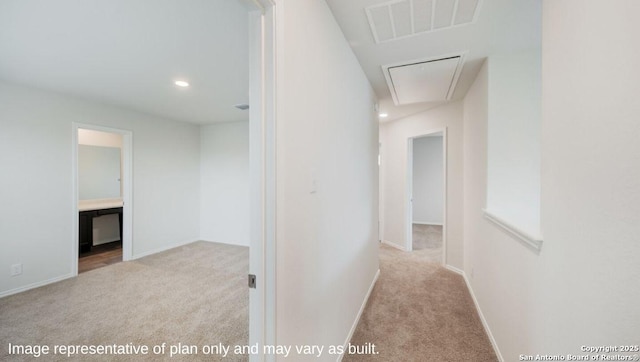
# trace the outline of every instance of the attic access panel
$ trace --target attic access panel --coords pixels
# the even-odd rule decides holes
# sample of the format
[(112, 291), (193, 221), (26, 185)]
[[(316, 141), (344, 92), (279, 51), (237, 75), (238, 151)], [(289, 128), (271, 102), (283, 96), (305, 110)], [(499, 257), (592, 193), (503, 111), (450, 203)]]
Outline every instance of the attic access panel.
[(455, 55), (455, 56), (412, 62), (408, 64), (404, 64), (384, 66), (383, 69), (393, 100), (396, 105), (404, 105), (413, 103), (446, 101), (452, 98), (463, 63), (463, 55)]

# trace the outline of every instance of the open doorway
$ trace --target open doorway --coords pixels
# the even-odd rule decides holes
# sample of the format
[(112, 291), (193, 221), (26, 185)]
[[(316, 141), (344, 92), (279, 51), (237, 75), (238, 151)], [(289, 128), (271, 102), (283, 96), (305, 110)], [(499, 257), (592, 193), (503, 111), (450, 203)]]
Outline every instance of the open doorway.
[[(248, 341), (243, 340), (241, 344), (275, 344), (275, 238), (275, 46), (275, 4), (268, 0), (237, 0), (245, 4), (243, 16), (248, 16), (248, 38), (233, 45), (243, 49), (248, 48), (248, 82), (242, 77), (235, 77), (230, 84), (237, 81), (248, 85), (248, 99), (243, 95), (223, 105), (224, 109), (239, 108), (248, 122), (249, 144), (249, 166), (249, 183), (250, 219), (246, 228), (250, 230), (249, 251), (249, 270), (242, 270), (243, 274), (239, 288), (249, 296)], [(82, 231), (80, 217), (80, 212), (103, 210), (114, 214), (90, 216), (96, 227), (101, 216), (111, 220), (111, 238), (105, 238), (106, 244), (122, 241), (121, 260), (137, 259), (166, 248), (148, 250), (144, 248), (145, 239), (141, 237), (141, 222), (147, 215), (144, 208), (149, 202), (149, 198), (140, 198), (140, 192), (145, 184), (140, 172), (136, 170), (136, 206), (133, 203), (133, 133), (136, 133), (136, 168), (141, 164), (151, 131), (134, 122), (130, 125), (126, 123), (101, 119), (96, 119), (96, 123), (128, 127), (132, 131), (90, 124), (94, 120), (88, 119), (73, 125), (73, 188), (72, 213), (74, 234), (71, 247), (73, 276), (79, 273), (79, 255), (87, 250), (80, 246)], [(102, 132), (121, 137), (121, 193), (116, 195), (90, 196), (90, 200), (115, 199), (115, 203), (87, 209), (80, 203), (86, 199), (80, 195), (79, 165), (78, 158), (81, 151), (80, 131)], [(191, 89), (178, 90), (179, 99), (188, 99), (189, 95), (203, 94), (205, 81), (209, 78), (203, 77), (194, 81)], [(199, 124), (201, 146), (206, 145), (207, 135), (205, 130), (213, 124)], [(101, 239), (103, 232), (85, 226), (93, 239)], [(246, 272), (254, 276), (254, 286), (247, 294)], [(133, 239), (133, 208), (136, 207), (136, 237)], [(217, 242), (217, 238), (210, 239), (198, 234), (200, 240)], [(100, 247), (92, 241), (89, 246), (90, 251)], [(234, 123), (234, 119), (225, 119), (220, 124)], [(203, 147), (200, 147), (199, 161), (203, 160)], [(242, 106), (246, 104), (249, 109), (244, 113)], [(252, 361), (261, 357), (251, 356)], [(216, 186), (208, 184), (206, 189)], [(245, 303), (238, 303), (243, 309)], [(135, 254), (133, 247), (136, 243)]]
[(418, 252), (431, 261), (445, 263), (446, 235), (445, 231), (446, 225), (446, 130), (437, 130), (408, 140), (407, 185), (408, 194), (407, 211), (406, 250)]
[(89, 125), (74, 124), (73, 131), (74, 187), (74, 220), (76, 224), (72, 249), (74, 254), (74, 275), (122, 261), (131, 259), (132, 249), (131, 231), (132, 227), (131, 208), (132, 204), (130, 195), (132, 186), (131, 157), (132, 134), (128, 131)]

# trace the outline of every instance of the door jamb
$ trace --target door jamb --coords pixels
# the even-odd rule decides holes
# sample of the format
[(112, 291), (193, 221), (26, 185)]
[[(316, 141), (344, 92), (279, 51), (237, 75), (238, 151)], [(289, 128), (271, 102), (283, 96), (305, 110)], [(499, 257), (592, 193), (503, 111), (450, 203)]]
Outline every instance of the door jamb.
[[(251, 75), (251, 83), (258, 78), (259, 87), (251, 86), (250, 93), (252, 98), (250, 111), (257, 112), (250, 114), (250, 143), (253, 148), (250, 151), (251, 167), (251, 210), (250, 273), (256, 275), (256, 289), (250, 289), (249, 343), (253, 346), (275, 345), (276, 321), (275, 302), (276, 298), (275, 273), (275, 243), (276, 187), (275, 183), (276, 171), (275, 137), (276, 113), (276, 0), (254, 0), (260, 9), (250, 14), (250, 21), (256, 21), (257, 28), (252, 28), (252, 36), (259, 36), (260, 44), (252, 44), (253, 51), (257, 50), (260, 60), (257, 65), (260, 71)], [(261, 346), (258, 353), (249, 357), (251, 362), (274, 361), (276, 356), (264, 355)], [(252, 58), (253, 67), (257, 66)]]

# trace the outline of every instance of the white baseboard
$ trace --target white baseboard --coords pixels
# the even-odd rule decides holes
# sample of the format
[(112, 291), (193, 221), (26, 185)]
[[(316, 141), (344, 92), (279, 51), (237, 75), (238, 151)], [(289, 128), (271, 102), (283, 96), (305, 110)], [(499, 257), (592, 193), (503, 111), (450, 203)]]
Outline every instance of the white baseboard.
[(139, 259), (140, 258), (158, 253), (172, 249), (178, 247), (198, 241), (200, 241), (199, 237), (198, 239), (192, 239), (180, 242), (167, 245), (161, 247), (153, 250), (137, 254), (133, 254), (131, 260)]
[(235, 243), (230, 242), (214, 241), (202, 238), (201, 238), (197, 240), (200, 241), (202, 241), (212, 243), (227, 245), (232, 246), (236, 246), (249, 247), (251, 246), (247, 244)]
[[(2, 292), (0, 292), (0, 298), (19, 293), (25, 291), (43, 286), (74, 277), (72, 273), (61, 276), (30, 284)], [(131, 260), (137, 259), (154, 254), (191, 243), (201, 239), (194, 239), (168, 245), (151, 251), (133, 255)]]
[[(465, 279), (466, 280), (465, 274), (463, 270), (457, 268), (450, 265), (445, 265), (445, 268), (451, 271), (463, 276)], [(469, 288), (469, 285), (466, 286)]]
[(411, 222), (414, 224), (425, 225), (442, 226), (443, 226), (443, 223), (441, 222), (428, 222), (416, 221)]
[(39, 282), (29, 284), (25, 286), (20, 287), (9, 290), (8, 291), (0, 292), (0, 298), (15, 294), (43, 286), (74, 277), (72, 273), (64, 275), (46, 280)]
[(484, 316), (481, 309), (470, 283), (466, 275), (463, 271), (453, 267), (447, 266), (447, 269), (454, 271), (458, 270), (463, 277), (471, 296), (486, 333), (498, 358), (499, 362), (504, 362), (504, 358), (502, 356), (498, 346), (494, 337)]
[(344, 352), (338, 356), (337, 362), (341, 362), (343, 358), (346, 351), (355, 331), (368, 301), (374, 287), (378, 279), (380, 274), (380, 270), (378, 269), (372, 281), (369, 289), (358, 312), (358, 313), (349, 333), (344, 344)]
[(382, 243), (386, 245), (390, 246), (403, 251), (408, 251), (405, 248), (394, 243), (386, 240), (382, 240)]

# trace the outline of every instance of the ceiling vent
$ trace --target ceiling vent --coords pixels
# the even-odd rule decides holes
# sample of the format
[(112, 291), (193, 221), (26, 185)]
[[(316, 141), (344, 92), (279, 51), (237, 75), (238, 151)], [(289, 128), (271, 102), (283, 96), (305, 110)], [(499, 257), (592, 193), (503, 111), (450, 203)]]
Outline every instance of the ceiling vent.
[(380, 43), (444, 29), (470, 24), (476, 20), (482, 0), (395, 0), (365, 8), (372, 32), (376, 43)]
[(456, 85), (464, 63), (464, 54), (459, 54), (415, 61), (407, 63), (388, 65), (382, 67), (389, 88), (395, 105), (403, 105), (424, 102), (437, 102), (450, 100), (454, 93)]

